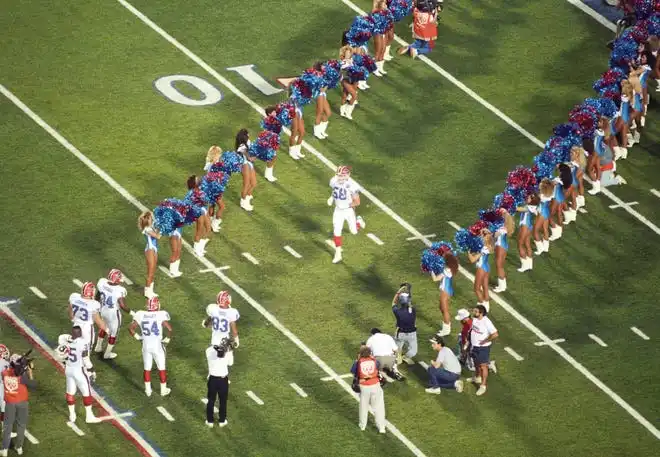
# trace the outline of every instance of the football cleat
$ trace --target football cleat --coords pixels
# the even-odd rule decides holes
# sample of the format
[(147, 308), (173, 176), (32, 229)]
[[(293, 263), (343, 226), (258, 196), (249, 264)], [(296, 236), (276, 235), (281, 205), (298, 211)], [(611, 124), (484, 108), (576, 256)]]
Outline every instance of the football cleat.
[(96, 288), (93, 282), (85, 282), (82, 286), (81, 294), (83, 298), (92, 299), (95, 297), (96, 293)]
[(10, 352), (7, 346), (3, 344), (0, 344), (0, 359), (2, 359), (8, 361), (9, 361), (10, 357)]
[(112, 269), (108, 274), (107, 278), (110, 283), (117, 284), (123, 282), (123, 276), (122, 272), (118, 269)]
[(159, 311), (160, 307), (160, 301), (158, 297), (157, 296), (153, 296), (147, 300), (147, 310), (151, 312)]
[(217, 296), (216, 298), (216, 302), (220, 307), (227, 308), (231, 305), (231, 295), (226, 291), (220, 291)]

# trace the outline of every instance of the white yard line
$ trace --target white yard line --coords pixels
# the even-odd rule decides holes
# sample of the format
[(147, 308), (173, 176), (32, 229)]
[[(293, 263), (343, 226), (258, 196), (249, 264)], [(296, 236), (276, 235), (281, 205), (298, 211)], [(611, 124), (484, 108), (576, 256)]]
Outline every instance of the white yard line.
[(173, 416), (168, 412), (166, 408), (162, 406), (159, 406), (156, 408), (159, 413), (165, 417), (165, 419), (169, 421), (170, 422), (174, 422), (175, 420)]
[(306, 398), (308, 397), (308, 394), (299, 386), (295, 383), (291, 383), (290, 385), (301, 397)]
[(158, 265), (159, 270), (163, 272), (167, 277), (172, 278), (172, 277), (168, 268), (162, 265)]
[(461, 227), (459, 225), (452, 221), (448, 221), (448, 224), (453, 228), (457, 230), (461, 230)]
[[(414, 236), (406, 238), (407, 241), (419, 240), (423, 240), (421, 238), (416, 236)], [(426, 235), (423, 235), (423, 238), (429, 239), (431, 238), (435, 238), (436, 236), (436, 234), (430, 234)]]
[(604, 16), (599, 13), (591, 8), (580, 0), (565, 0), (569, 3), (573, 5), (591, 17), (602, 25), (607, 28), (613, 32), (616, 32), (616, 25)]
[(329, 239), (326, 239), (325, 242), (327, 245), (333, 249), (335, 249), (336, 246), (335, 245), (333, 241)]
[(632, 331), (643, 339), (646, 340), (650, 340), (650, 339), (646, 334), (636, 327), (630, 327), (631, 331)]
[(39, 298), (42, 299), (47, 299), (47, 296), (36, 287), (32, 286), (28, 288), (31, 289), (29, 290)]
[[(201, 398), (201, 402), (206, 405), (208, 404), (208, 399), (206, 398)], [(218, 408), (214, 406), (214, 412), (217, 413), (219, 412), (219, 410)]]
[(220, 267), (212, 268), (200, 269), (199, 272), (201, 273), (205, 273), (212, 272), (229, 270), (231, 268), (228, 266), (224, 266)]
[(594, 334), (589, 334), (588, 336), (594, 341), (598, 344), (603, 347), (608, 347), (608, 345), (600, 338)]
[(659, 197), (660, 199), (660, 191), (659, 191), (655, 189), (650, 189), (650, 192), (657, 197)]
[(249, 397), (259, 405), (262, 406), (264, 405), (263, 399), (262, 401), (254, 392), (250, 391), (246, 391), (246, 393), (248, 396)]
[(123, 279), (123, 281), (125, 284), (130, 286), (134, 284), (132, 280), (131, 280), (127, 277), (124, 274)]
[(418, 361), (418, 364), (423, 368), (426, 370), (428, 369), (428, 364), (426, 362), (422, 361)]
[(85, 436), (85, 434), (75, 423), (71, 422), (66, 422), (67, 426), (70, 428), (80, 437)]
[(259, 264), (259, 261), (253, 256), (249, 253), (247, 252), (243, 252), (242, 255), (244, 257), (249, 261), (254, 264), (257, 265)]
[(282, 248), (294, 257), (298, 259), (302, 258), (302, 255), (300, 254), (291, 247), (287, 245)]
[(556, 339), (549, 342), (543, 341), (533, 343), (537, 346), (545, 346), (549, 344), (550, 343), (555, 344), (562, 343), (566, 341), (565, 339)]
[(38, 439), (31, 434), (27, 429), (25, 432), (25, 436), (28, 440), (31, 443), (35, 445), (39, 444), (40, 443)]
[(508, 347), (504, 347), (504, 350), (516, 360), (518, 361), (522, 361), (525, 359), (521, 356), (511, 348), (507, 346)]
[[(625, 203), (625, 205), (630, 206), (638, 205), (640, 203), (636, 201), (632, 201), (632, 202)], [(614, 205), (609, 205), (609, 208), (612, 209), (621, 208), (622, 206), (618, 204), (612, 204)]]
[(83, 286), (83, 282), (76, 278), (75, 277), (72, 281), (72, 283), (78, 287), (82, 287)]
[(337, 378), (343, 379), (352, 378), (354, 375), (352, 373), (348, 373), (346, 374), (331, 376), (329, 376), (321, 378), (321, 381), (325, 381), (324, 382), (335, 380)]
[(98, 417), (99, 421), (102, 422), (111, 421), (116, 419), (119, 418), (134, 417), (134, 412), (126, 412), (115, 415), (110, 415), (102, 416)]
[[(0, 91), (25, 113), (125, 198), (135, 206), (144, 212), (147, 208), (94, 163), (83, 154), (1, 84)], [(206, 71), (239, 98), (264, 116), (264, 110), (205, 62), (125, 0), (117, 1), (145, 24)], [(262, 315), (320, 367), (327, 375), (336, 377), (336, 372), (260, 304), (245, 292), (242, 288), (219, 270), (216, 275)], [(558, 345), (551, 343), (550, 347), (656, 437), (660, 440), (660, 431), (628, 403)], [(432, 243), (416, 229), (367, 190), (360, 186), (363, 195), (404, 228), (412, 235), (417, 236), (429, 247)], [(493, 292), (491, 298), (507, 312), (541, 340), (550, 341), (548, 336), (510, 305)], [(399, 431), (391, 422), (387, 421), (387, 428), (396, 437), (417, 457), (425, 457), (424, 453)], [(304, 148), (333, 171), (338, 167), (312, 146), (303, 141)], [(446, 72), (436, 65), (437, 69), (442, 71), (472, 97), (485, 103), (487, 102)], [(527, 132), (491, 105), (487, 104), (490, 110), (507, 120), (510, 125), (522, 133)], [(337, 383), (358, 402), (359, 398), (353, 391), (350, 384), (338, 378)], [(629, 207), (625, 209), (648, 226), (657, 228), (656, 234), (660, 234), (660, 230)], [(461, 266), (459, 270), (463, 276), (474, 282), (474, 276)], [(605, 188), (602, 193), (618, 203), (623, 202)], [(197, 259), (210, 269), (216, 266), (206, 258)], [(545, 145), (527, 133), (539, 148)], [(194, 253), (191, 245), (184, 240), (184, 245), (189, 252)], [(289, 129), (282, 129), (288, 135), (292, 134)], [(432, 62), (423, 56), (426, 62)]]
[(367, 233), (367, 235), (365, 235), (375, 243), (380, 246), (384, 245), (384, 242), (378, 238), (375, 234), (371, 233)]

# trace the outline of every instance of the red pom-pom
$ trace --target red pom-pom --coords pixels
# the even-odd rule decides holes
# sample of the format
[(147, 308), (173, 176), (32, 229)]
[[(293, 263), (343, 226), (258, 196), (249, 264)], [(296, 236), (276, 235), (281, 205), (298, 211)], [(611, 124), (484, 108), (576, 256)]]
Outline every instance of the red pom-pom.
[(488, 227), (487, 223), (483, 221), (478, 221), (468, 228), (469, 233), (474, 236), (478, 236), (480, 235), (482, 230)]

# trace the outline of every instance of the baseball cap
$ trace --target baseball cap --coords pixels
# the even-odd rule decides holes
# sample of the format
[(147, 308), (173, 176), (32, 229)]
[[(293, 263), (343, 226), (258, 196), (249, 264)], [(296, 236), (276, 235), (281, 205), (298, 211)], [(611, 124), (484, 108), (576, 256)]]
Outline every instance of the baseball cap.
[(444, 340), (441, 336), (435, 335), (429, 340), (431, 343), (438, 344), (445, 346), (445, 344)]
[(464, 308), (460, 309), (459, 309), (456, 316), (455, 315), (455, 320), (460, 321), (470, 317), (470, 314), (468, 310)]

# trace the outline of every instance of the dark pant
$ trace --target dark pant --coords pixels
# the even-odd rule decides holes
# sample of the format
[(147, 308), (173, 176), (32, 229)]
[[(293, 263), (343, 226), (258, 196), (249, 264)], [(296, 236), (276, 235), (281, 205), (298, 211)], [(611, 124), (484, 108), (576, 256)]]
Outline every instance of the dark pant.
[(430, 387), (434, 388), (437, 387), (448, 389), (455, 389), (455, 382), (460, 378), (460, 374), (453, 373), (443, 368), (436, 368), (430, 365), (428, 369)]
[(11, 441), (11, 435), (14, 422), (16, 422), (16, 432), (17, 434), (14, 445), (15, 448), (22, 448), (28, 419), (28, 401), (15, 403), (6, 403), (5, 407), (4, 420), (3, 424), (4, 428), (2, 442), (2, 449), (8, 449)]
[(483, 365), (489, 363), (490, 346), (486, 346), (484, 347), (473, 347), (471, 353), (475, 366)]
[(229, 386), (228, 381), (228, 377), (223, 377), (209, 376), (207, 384), (207, 390), (208, 388), (207, 397), (208, 401), (207, 406), (207, 423), (214, 423), (214, 407), (216, 399), (216, 395), (219, 399), (219, 422), (225, 422), (226, 418), (228, 392)]

